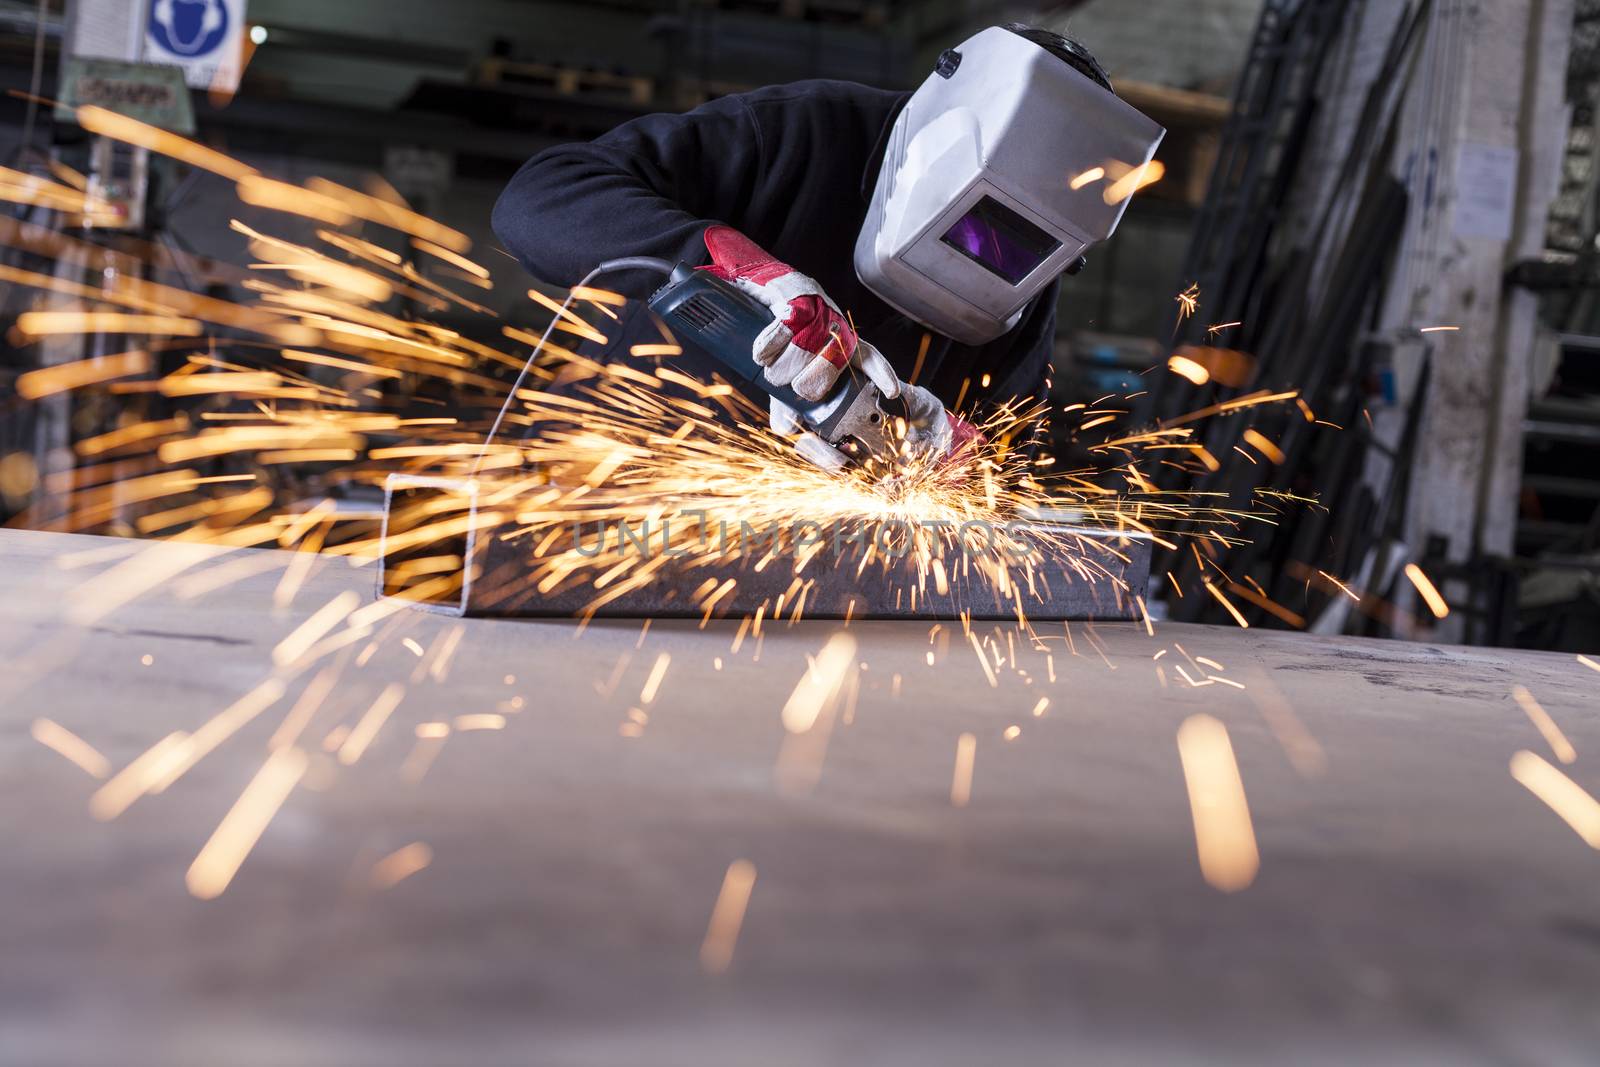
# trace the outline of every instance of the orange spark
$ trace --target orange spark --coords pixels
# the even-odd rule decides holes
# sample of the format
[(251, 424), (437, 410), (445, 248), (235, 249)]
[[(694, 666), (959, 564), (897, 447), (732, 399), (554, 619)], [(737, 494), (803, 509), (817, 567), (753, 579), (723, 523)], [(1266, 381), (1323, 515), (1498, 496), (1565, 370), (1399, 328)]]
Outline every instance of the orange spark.
[(406, 692), (405, 686), (398, 683), (388, 685), (338, 746), (338, 759), (342, 764), (353, 765), (360, 758), (394, 710), (399, 706)]
[(185, 882), (191, 894), (202, 900), (214, 899), (227, 888), (241, 865), (307, 769), (310, 760), (302, 749), (290, 747), (272, 753), (219, 824), (187, 871)]
[(148, 791), (153, 794), (161, 793), (206, 756), (281, 698), (285, 687), (279, 678), (269, 678), (249, 691), (177, 743), (170, 758), (160, 764), (159, 771), (148, 784)]
[(1130, 198), (1137, 192), (1161, 180), (1165, 173), (1165, 166), (1160, 160), (1152, 160), (1130, 171), (1130, 172), (1108, 186), (1103, 193), (1104, 202), (1108, 205), (1115, 205)]
[(1241, 628), (1249, 629), (1248, 621), (1217, 587), (1208, 579), (1204, 579), (1203, 583), (1205, 588), (1218, 600), (1234, 619)]
[(272, 654), (273, 662), (280, 667), (294, 663), (321, 638), (328, 633), (361, 604), (361, 596), (353, 590), (346, 590), (333, 598), (314, 613), (292, 632), (278, 643)]
[(179, 747), (189, 736), (182, 731), (175, 731), (165, 737), (132, 761), (97, 790), (90, 798), (90, 812), (98, 821), (109, 821), (119, 815), (166, 773), (167, 769), (177, 757)]
[(110, 774), (110, 764), (100, 752), (73, 732), (46, 718), (38, 718), (32, 723), (31, 734), (33, 739), (65, 758), (93, 777), (103, 779)]
[(1342, 582), (1335, 578), (1330, 574), (1325, 571), (1319, 570), (1316, 573), (1338, 588), (1343, 594), (1347, 596), (1359, 605), (1361, 598)]
[(717, 897), (700, 951), (700, 963), (706, 972), (716, 974), (726, 971), (731, 962), (756, 877), (756, 868), (747, 860), (739, 859), (730, 864)]
[(1404, 572), (1437, 620), (1448, 616), (1450, 609), (1440, 592), (1422, 569), (1414, 563), (1409, 563), (1404, 567)]
[(1512, 691), (1513, 697), (1550, 746), (1553, 752), (1563, 764), (1572, 764), (1576, 758), (1575, 750), (1565, 735), (1554, 721), (1526, 688), (1517, 684)]
[(495, 713), (475, 713), (456, 716), (454, 720), (454, 729), (458, 732), (467, 732), (479, 730), (499, 730), (504, 728), (506, 724), (505, 716)]
[(1105, 177), (1106, 173), (1105, 168), (1096, 166), (1077, 175), (1070, 180), (1069, 187), (1075, 191), (1081, 190), (1088, 185)]
[(302, 187), (256, 174), (242, 176), (236, 184), (236, 193), (241, 201), (252, 206), (293, 214), (333, 225), (343, 225), (351, 221), (352, 215), (339, 201), (309, 191)]
[(1253, 882), (1259, 869), (1260, 858), (1241, 777), (1225, 725), (1209, 715), (1201, 714), (1189, 717), (1179, 728), (1177, 740), (1190, 800), (1199, 863), (1203, 878), (1215, 888), (1225, 892), (1241, 891)]
[(235, 181), (257, 173), (255, 169), (203, 146), (136, 120), (95, 106), (84, 106), (77, 110), (77, 122), (87, 131), (127, 143), (143, 147)]
[(1168, 369), (1188, 380), (1196, 386), (1204, 386), (1210, 379), (1210, 373), (1208, 369), (1198, 362), (1186, 356), (1175, 354), (1168, 359)]
[(399, 849), (378, 861), (372, 867), (370, 881), (375, 889), (386, 890), (429, 866), (433, 857), (431, 848), (423, 842), (415, 842)]
[(975, 758), (976, 736), (970, 732), (962, 734), (958, 737), (954, 770), (950, 796), (952, 805), (959, 808), (965, 808), (970, 803)]
[(24, 373), (16, 379), (17, 394), (26, 400), (34, 400), (114, 379), (145, 373), (151, 369), (152, 363), (149, 351), (136, 350), (125, 353), (56, 365)]
[(844, 632), (837, 632), (830, 637), (812, 665), (807, 670), (789, 697), (782, 711), (781, 720), (790, 734), (804, 734), (813, 727), (827, 702), (838, 693), (847, 673), (854, 667), (857, 643), (854, 637)]
[(490, 279), (490, 272), (483, 266), (443, 246), (418, 238), (412, 238), (412, 246), (418, 250), (450, 264), (478, 278), (485, 280)]
[(1536, 754), (1522, 749), (1511, 758), (1510, 767), (1512, 777), (1545, 803), (1592, 848), (1600, 850), (1600, 802), (1561, 771)]
[(671, 662), (671, 657), (669, 653), (663, 652), (658, 655), (641, 690), (639, 700), (641, 704), (647, 707), (654, 702)]
[(1253, 428), (1247, 428), (1242, 435), (1244, 439), (1275, 464), (1283, 464), (1287, 458), (1285, 454), (1276, 444)]
[(1174, 298), (1179, 305), (1179, 322), (1194, 314), (1198, 309), (1199, 305), (1200, 289), (1198, 283), (1193, 283)]
[(16, 330), (28, 339), (67, 334), (140, 334), (197, 337), (205, 331), (197, 320), (171, 316), (128, 314), (112, 312), (61, 311), (24, 312), (16, 321)]

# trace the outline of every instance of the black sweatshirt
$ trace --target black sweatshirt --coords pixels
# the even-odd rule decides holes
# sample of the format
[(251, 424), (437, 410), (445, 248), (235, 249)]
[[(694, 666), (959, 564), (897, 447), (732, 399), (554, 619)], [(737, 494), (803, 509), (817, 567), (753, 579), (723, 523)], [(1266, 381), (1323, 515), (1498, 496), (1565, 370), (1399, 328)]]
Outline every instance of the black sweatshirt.
[[(629, 121), (591, 142), (559, 146), (538, 154), (520, 169), (494, 207), (494, 229), (531, 275), (554, 284), (571, 287), (602, 260), (644, 254), (699, 265), (709, 261), (702, 232), (717, 221), (741, 231), (780, 260), (815, 279), (905, 379), (910, 379), (926, 327), (902, 315), (871, 294), (853, 272), (853, 252), (878, 175), (886, 134), (909, 95), (846, 82), (815, 80), (722, 97), (684, 114), (656, 114)], [(963, 393), (962, 410), (1042, 394), (1053, 342), (1056, 287), (1053, 283), (1026, 308), (1016, 328), (986, 345), (969, 347), (934, 334), (918, 381), (952, 406)], [(620, 328), (613, 323), (606, 347), (588, 352), (604, 359), (624, 358), (633, 343), (660, 343), (664, 338), (642, 303), (633, 302)], [(593, 284), (642, 300), (661, 284), (661, 278), (635, 272), (598, 278)], [(717, 364), (688, 351), (672, 363), (708, 382)]]

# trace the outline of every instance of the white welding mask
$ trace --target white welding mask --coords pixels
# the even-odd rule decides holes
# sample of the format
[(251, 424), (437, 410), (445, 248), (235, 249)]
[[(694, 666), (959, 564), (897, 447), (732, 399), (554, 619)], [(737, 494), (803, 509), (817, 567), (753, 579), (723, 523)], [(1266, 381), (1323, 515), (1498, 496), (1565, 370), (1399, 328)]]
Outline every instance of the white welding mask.
[(939, 67), (910, 98), (891, 131), (864, 227), (855, 246), (854, 265), (859, 279), (886, 303), (939, 333), (965, 344), (987, 343), (1015, 327), (1027, 302), (1075, 263), (1088, 247), (1111, 236), (1165, 132), (1162, 127), (1053, 53), (1008, 29), (985, 29), (941, 57)]

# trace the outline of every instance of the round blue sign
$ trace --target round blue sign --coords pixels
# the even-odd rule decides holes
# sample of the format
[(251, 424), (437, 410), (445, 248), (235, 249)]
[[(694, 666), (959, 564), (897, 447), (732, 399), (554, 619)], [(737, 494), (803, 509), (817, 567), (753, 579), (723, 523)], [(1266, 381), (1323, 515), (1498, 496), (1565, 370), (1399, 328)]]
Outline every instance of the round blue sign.
[(203, 57), (217, 50), (227, 38), (230, 27), (230, 16), (225, 0), (154, 0), (150, 13), (149, 35), (161, 48), (174, 55), (182, 57)]

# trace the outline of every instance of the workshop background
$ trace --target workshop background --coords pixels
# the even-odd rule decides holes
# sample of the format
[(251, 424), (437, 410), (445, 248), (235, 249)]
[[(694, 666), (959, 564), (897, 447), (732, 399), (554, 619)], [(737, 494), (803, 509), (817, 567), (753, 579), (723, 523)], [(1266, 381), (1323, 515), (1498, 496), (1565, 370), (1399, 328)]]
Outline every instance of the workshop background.
[[(1234, 460), (1200, 480), (1176, 472), (1166, 488), (1244, 494), (1263, 487), (1317, 495), (1321, 506), (1295, 509), (1228, 563), (1244, 610), (1255, 625), (1561, 649), (1591, 648), (1600, 629), (1600, 323), (1595, 100), (1600, 88), (1600, 5), (1591, 0), (1170, 0), (1065, 2), (1037, 7), (943, 0), (597, 0), (580, 4), (510, 0), (247, 0), (239, 87), (192, 92), (197, 137), (280, 179), (320, 176), (369, 189), (374, 177), (413, 206), (493, 249), (489, 207), (514, 168), (541, 148), (752, 86), (820, 76), (911, 88), (941, 51), (977, 27), (1014, 17), (1079, 37), (1109, 69), (1121, 95), (1165, 125), (1164, 178), (1134, 201), (1117, 235), (1061, 293), (1053, 401), (1058, 410), (1114, 393), (1140, 393), (1133, 419), (1167, 418), (1214, 402), (1217, 388), (1299, 389), (1304, 404), (1278, 416), (1276, 462)], [(0, 138), (14, 172), (113, 175), (121, 162), (53, 108), (64, 62), (96, 56), (81, 29), (132, 11), (128, 0), (0, 0)], [(77, 336), (24, 346), (13, 331), (0, 349), (0, 516), (17, 525), (47, 524), (53, 498), (71, 487), (75, 444), (113, 429), (127, 399), (84, 390), (23, 404), (11, 384), (29, 369), (120, 349), (117, 338)], [(139, 218), (90, 239), (151, 242), (216, 263), (191, 281), (217, 295), (242, 295), (246, 240), (224, 222), (263, 217), (213, 175), (153, 166)], [(271, 472), (309, 499), (331, 496), (352, 509), (377, 506), (371, 491), (313, 464)], [(507, 256), (485, 255), (496, 283), (479, 298), (496, 313), (526, 315), (525, 281)], [(50, 207), (6, 204), (3, 263), (28, 264), (18, 226), (52, 224)], [(1216, 600), (1176, 596), (1164, 577), (1154, 596), (1169, 618), (1228, 621)], [(1432, 618), (1402, 574), (1411, 560), (1436, 578), (1453, 610)], [(1155, 567), (1182, 586), (1208, 563), (1174, 552)], [(1217, 419), (1205, 430), (1212, 454), (1231, 455), (1241, 426)], [(29, 290), (4, 288), (0, 327), (34, 305)], [(116, 516), (116, 533), (145, 534), (133, 504)], [(444, 312), (434, 320), (470, 333), (483, 320)], [(1320, 574), (1342, 575), (1361, 595), (1327, 587)], [(1057, 450), (1070, 459), (1076, 443), (1063, 427)]]

